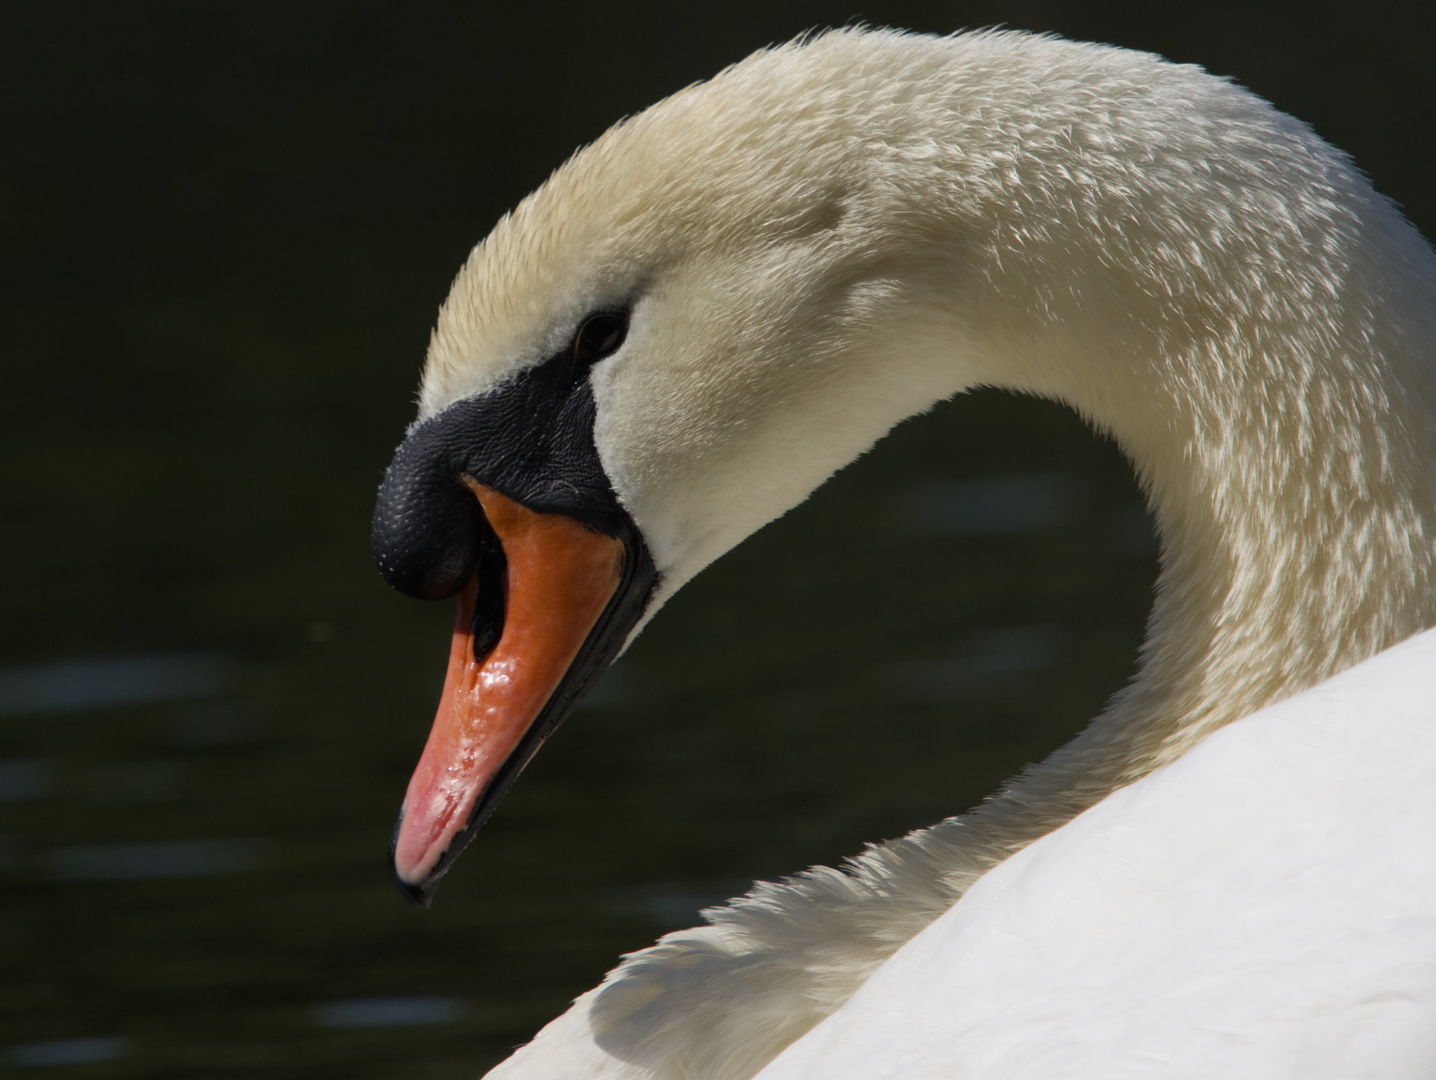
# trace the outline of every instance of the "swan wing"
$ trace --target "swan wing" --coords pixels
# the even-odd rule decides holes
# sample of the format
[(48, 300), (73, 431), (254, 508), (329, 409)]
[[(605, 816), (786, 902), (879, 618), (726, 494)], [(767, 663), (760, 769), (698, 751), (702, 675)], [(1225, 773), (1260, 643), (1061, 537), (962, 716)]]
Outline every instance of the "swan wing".
[(1060, 1078), (1415, 1078), (1436, 1075), (1436, 642), (1430, 630), (1296, 697), (1262, 710), (1212, 736), (1174, 764), (1132, 784), (991, 871), (947, 913), (898, 952), (846, 1004), (761, 1072), (762, 1080), (810, 1078), (1025, 1080)]

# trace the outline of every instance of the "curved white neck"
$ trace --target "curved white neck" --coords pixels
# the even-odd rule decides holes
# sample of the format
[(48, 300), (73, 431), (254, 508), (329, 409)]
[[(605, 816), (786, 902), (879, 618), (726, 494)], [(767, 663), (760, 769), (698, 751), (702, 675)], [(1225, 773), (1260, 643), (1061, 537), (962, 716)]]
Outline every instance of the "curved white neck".
[[(1172, 759), (1212, 729), (1317, 683), (1436, 622), (1436, 324), (1436, 280), (1429, 249), (1407, 225), (1385, 231), (1394, 212), (1378, 203), (1367, 208), (1360, 254), (1310, 282), (1312, 241), (1298, 235), (1302, 250), (1271, 253), (1270, 263), (1206, 268), (1227, 274), (1188, 296), (1157, 292), (1149, 275), (1127, 272), (1116, 301), (1103, 309), (1079, 294), (1057, 310), (1049, 298), (1019, 345), (996, 346), (991, 382), (1065, 401), (1114, 438), (1132, 460), (1154, 512), (1162, 545), (1162, 567), (1138, 676), (1098, 720), (1091, 737), (1120, 728), (1127, 760), (1118, 784)], [(1161, 266), (1156, 254), (1136, 266)]]
[[(1300, 124), (1230, 83), (1140, 54), (998, 32), (937, 40), (848, 31), (761, 55), (617, 128), (564, 169), (478, 252), (431, 354), (425, 399), (439, 404), (503, 376), (522, 350), (612, 295), (637, 296), (626, 350), (594, 371), (597, 447), (610, 480), (650, 543), (668, 594), (755, 529), (790, 508), (904, 417), (971, 386), (994, 385), (1064, 401), (1116, 438), (1135, 466), (1159, 523), (1163, 565), (1139, 674), (1083, 733), (976, 810), (867, 851), (839, 873), (819, 869), (710, 913), (712, 924), (672, 936), (630, 959), (517, 1059), (515, 1070), (582, 1046), (605, 1076), (669, 1075), (698, 1061), (712, 1077), (745, 1077), (823, 1015), (992, 866), (1226, 723), (1299, 691), (1436, 622), (1436, 267), (1430, 247), (1341, 155)], [(561, 215), (599, 193), (604, 211), (586, 233)], [(567, 306), (529, 303), (534, 283), (554, 280)], [(532, 264), (504, 253), (535, 247), (547, 254)], [(570, 283), (570, 266), (601, 268)], [(510, 358), (475, 368), (472, 355)]]

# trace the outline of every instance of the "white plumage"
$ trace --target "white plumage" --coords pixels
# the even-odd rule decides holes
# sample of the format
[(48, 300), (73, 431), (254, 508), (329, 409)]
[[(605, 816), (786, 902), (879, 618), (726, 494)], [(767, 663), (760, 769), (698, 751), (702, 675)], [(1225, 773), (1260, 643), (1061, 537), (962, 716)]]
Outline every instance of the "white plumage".
[(1053, 1080), (1060, 1078), (1418, 1078), (1436, 1070), (1436, 850), (1436, 692), (1436, 635), (1428, 631), (1316, 687), (1215, 733), (1179, 761), (1121, 790), (988, 873), (950, 910), (900, 950), (837, 1012), (760, 1074), (762, 1079)]
[(618, 126), (568, 163), (473, 252), (440, 316), (424, 378), (422, 416), (495, 387), (563, 345), (585, 312), (620, 303), (633, 311), (624, 347), (592, 370), (601, 463), (655, 556), (662, 602), (710, 561), (800, 500), (904, 417), (972, 386), (993, 385), (1064, 400), (1118, 440), (1144, 483), (1163, 540), (1163, 567), (1139, 673), (1080, 737), (973, 812), (868, 851), (841, 872), (820, 868), (754, 893), (632, 957), (494, 1074), (501, 1077), (748, 1078), (792, 1043), (768, 1077), (1429, 1076), (1436, 1068), (1436, 954), (1431, 643), (1426, 637), (1346, 671), (1436, 622), (1436, 262), (1429, 247), (1339, 152), (1238, 86), (1148, 55), (1005, 32), (944, 39), (846, 30), (762, 53)]

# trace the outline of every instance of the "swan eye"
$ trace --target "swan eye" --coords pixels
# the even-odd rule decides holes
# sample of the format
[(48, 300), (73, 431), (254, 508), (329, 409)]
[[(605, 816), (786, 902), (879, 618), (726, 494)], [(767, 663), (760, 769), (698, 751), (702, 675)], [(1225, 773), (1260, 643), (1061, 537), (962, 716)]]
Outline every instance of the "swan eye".
[(573, 352), (575, 361), (581, 365), (589, 365), (612, 354), (623, 344), (628, 328), (628, 316), (625, 312), (602, 312), (591, 315), (582, 324), (574, 339)]

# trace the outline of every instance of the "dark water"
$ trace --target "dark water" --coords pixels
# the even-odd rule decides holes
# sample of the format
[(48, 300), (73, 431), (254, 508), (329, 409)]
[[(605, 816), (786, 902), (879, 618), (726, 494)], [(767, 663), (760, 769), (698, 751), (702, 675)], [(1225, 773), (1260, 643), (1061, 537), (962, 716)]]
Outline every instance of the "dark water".
[(0, 8), (0, 115), (5, 123), (3, 345), (4, 618), (0, 622), (0, 1061), (56, 1077), (455, 1077), (476, 1075), (632, 950), (752, 881), (843, 856), (966, 807), (1073, 733), (1130, 674), (1156, 565), (1138, 495), (1118, 454), (1057, 406), (990, 393), (960, 400), (905, 425), (873, 454), (687, 587), (536, 760), (425, 913), (406, 908), (385, 878), (387, 835), (437, 697), (451, 612), (391, 594), (368, 562), (368, 517), (379, 474), (407, 422), (429, 323), (459, 261), (501, 211), (605, 124), (771, 40), (857, 16), (931, 31), (1004, 22), (1155, 50), (1237, 76), (1345, 147), (1432, 233), (1436, 95), (1424, 62), (1436, 23), (1427, 7), (1336, 8), (1178, 9), (1104, 3), (823, 5), (774, 2), (688, 16), (644, 3), (515, 11), (355, 4), (8, 4)]

